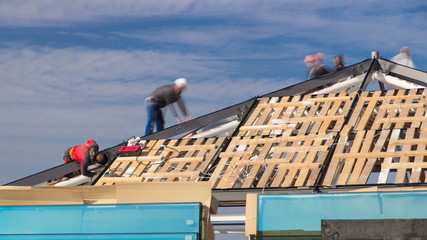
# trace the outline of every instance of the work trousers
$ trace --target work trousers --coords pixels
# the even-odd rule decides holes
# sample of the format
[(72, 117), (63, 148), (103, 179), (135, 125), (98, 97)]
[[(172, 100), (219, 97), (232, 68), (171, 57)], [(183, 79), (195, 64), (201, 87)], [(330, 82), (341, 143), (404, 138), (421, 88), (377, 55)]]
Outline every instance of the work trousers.
[(153, 133), (154, 127), (154, 123), (156, 126), (157, 131), (160, 131), (164, 129), (164, 125), (165, 123), (162, 110), (157, 106), (156, 105), (152, 100), (146, 99), (145, 101), (147, 116), (147, 121), (145, 135), (149, 135), (149, 134)]

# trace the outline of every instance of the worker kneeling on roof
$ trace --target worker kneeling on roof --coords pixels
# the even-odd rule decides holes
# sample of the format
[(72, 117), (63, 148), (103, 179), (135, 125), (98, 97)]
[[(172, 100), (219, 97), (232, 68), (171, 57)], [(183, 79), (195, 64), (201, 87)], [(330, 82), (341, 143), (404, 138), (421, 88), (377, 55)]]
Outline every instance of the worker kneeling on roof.
[(103, 153), (99, 153), (99, 146), (94, 140), (88, 139), (85, 144), (79, 145), (74, 146), (69, 148), (65, 151), (63, 159), (65, 163), (73, 161), (79, 161), (80, 165), (81, 174), (92, 178), (95, 174), (88, 170), (89, 166), (96, 163), (105, 164), (105, 157)]

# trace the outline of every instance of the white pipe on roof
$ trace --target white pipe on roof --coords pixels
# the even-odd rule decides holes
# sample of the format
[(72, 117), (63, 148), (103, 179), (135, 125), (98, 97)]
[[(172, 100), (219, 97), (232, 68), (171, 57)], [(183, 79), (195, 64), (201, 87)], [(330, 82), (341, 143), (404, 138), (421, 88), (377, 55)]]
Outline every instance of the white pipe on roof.
[(376, 71), (373, 75), (372, 77), (373, 79), (381, 82), (393, 88), (398, 89), (412, 89), (423, 88), (425, 87), (414, 83), (409, 82), (392, 76), (386, 75), (378, 71)]
[(225, 133), (229, 131), (234, 131), (234, 129), (238, 126), (239, 122), (240, 121), (235, 120), (233, 121), (232, 121), (222, 125), (216, 127), (197, 134), (196, 134), (190, 137), (193, 138), (203, 138), (214, 137)]
[(358, 76), (335, 84), (331, 86), (317, 91), (312, 94), (324, 94), (335, 93), (340, 92), (351, 87), (355, 86), (363, 81), (364, 76), (362, 75), (360, 76)]
[(55, 184), (55, 186), (78, 186), (91, 181), (91, 178), (83, 175), (80, 175), (80, 176), (72, 178), (68, 180)]

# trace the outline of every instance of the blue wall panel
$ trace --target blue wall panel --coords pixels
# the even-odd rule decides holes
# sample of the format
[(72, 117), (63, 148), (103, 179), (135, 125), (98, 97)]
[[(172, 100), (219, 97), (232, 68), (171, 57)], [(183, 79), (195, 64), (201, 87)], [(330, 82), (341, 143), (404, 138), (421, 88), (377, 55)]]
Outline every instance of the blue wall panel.
[(286, 231), (290, 230), (321, 231), (321, 219), (349, 220), (360, 219), (423, 219), (427, 218), (427, 199), (427, 191), (420, 191), (418, 192), (386, 192), (364, 193), (328, 193), (306, 194), (272, 195), (258, 195), (258, 204), (257, 231)]
[(187, 240), (198, 239), (200, 231), (200, 225), (201, 207), (200, 203), (177, 203), (175, 204), (119, 204), (97, 205), (72, 205), (50, 206), (10, 206), (0, 207), (0, 239), (45, 239), (121, 239), (125, 238), (134, 239), (182, 239)]
[(55, 240), (53, 239), (62, 240), (81, 240), (85, 239), (104, 240), (122, 240), (126, 239), (133, 240), (195, 240), (199, 239), (197, 234), (99, 234), (95, 235), (91, 234), (81, 234), (79, 235), (75, 234), (61, 235), (51, 234), (46, 235), (0, 235), (0, 240)]
[(197, 234), (112, 234), (99, 234), (95, 235), (91, 234), (83, 234), (79, 235), (73, 234), (63, 235), (49, 234), (47, 235), (0, 235), (0, 240), (56, 240), (54, 239), (61, 240), (81, 240), (85, 239), (106, 240), (122, 240), (126, 239), (133, 240), (195, 240), (199, 239)]

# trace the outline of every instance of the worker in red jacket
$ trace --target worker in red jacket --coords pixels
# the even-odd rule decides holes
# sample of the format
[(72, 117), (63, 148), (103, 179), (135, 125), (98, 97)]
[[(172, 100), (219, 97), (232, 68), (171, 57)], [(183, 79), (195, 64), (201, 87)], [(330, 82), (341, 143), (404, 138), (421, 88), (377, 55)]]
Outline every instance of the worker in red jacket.
[(63, 159), (65, 163), (73, 161), (79, 161), (80, 165), (81, 174), (89, 177), (93, 177), (94, 173), (93, 173), (88, 170), (88, 166), (97, 163), (103, 164), (105, 162), (105, 158), (103, 154), (98, 152), (99, 148), (98, 144), (94, 140), (88, 139), (85, 144), (74, 146), (69, 148), (65, 151)]

